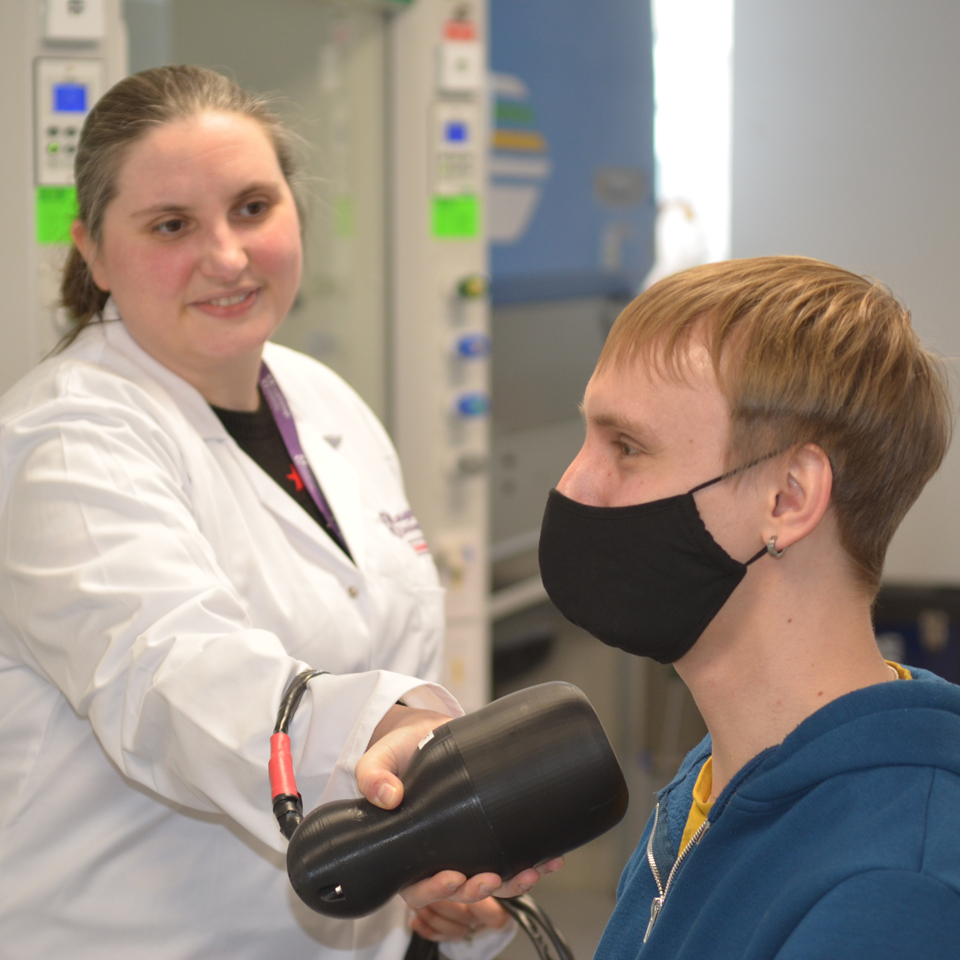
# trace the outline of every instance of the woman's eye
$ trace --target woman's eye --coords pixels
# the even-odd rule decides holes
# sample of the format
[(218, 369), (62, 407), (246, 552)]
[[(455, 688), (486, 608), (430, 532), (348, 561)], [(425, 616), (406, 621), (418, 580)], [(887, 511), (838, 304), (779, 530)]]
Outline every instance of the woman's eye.
[(246, 217), (258, 217), (267, 211), (268, 207), (268, 203), (263, 200), (256, 200), (244, 204), (240, 209), (240, 213)]
[(155, 227), (156, 231), (161, 234), (170, 236), (175, 235), (181, 232), (185, 226), (185, 220), (175, 218), (163, 222)]

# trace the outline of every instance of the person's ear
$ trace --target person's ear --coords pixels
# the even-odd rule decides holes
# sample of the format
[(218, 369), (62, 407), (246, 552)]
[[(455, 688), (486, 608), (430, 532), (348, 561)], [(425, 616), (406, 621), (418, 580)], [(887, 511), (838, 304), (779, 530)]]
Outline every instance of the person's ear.
[(82, 221), (76, 218), (71, 225), (70, 230), (71, 238), (87, 265), (98, 288), (104, 291), (109, 291), (110, 285), (99, 254), (99, 249)]
[(833, 472), (829, 457), (819, 446), (809, 443), (790, 454), (777, 489), (774, 504), (763, 534), (766, 542), (775, 537), (775, 548), (780, 551), (796, 543), (817, 527), (829, 507), (832, 491)]

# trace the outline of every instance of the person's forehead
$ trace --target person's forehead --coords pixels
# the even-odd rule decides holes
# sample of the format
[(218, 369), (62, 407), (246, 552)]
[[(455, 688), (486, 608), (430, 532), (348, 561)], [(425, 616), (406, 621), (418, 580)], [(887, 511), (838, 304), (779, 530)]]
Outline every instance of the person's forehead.
[(595, 392), (600, 391), (609, 396), (617, 396), (627, 399), (660, 395), (678, 397), (691, 394), (703, 397), (722, 397), (710, 351), (701, 339), (691, 339), (681, 344), (668, 358), (662, 351), (654, 349), (610, 362), (596, 370), (590, 382)]
[(642, 429), (660, 438), (697, 429), (726, 429), (729, 419), (728, 404), (718, 386), (710, 353), (702, 343), (692, 341), (683, 347), (672, 365), (655, 356), (641, 355), (606, 365), (595, 373), (588, 386), (584, 401), (584, 417), (598, 426)]
[(173, 121), (158, 126), (132, 145), (118, 174), (118, 197), (133, 192), (164, 200), (171, 191), (209, 190), (213, 187), (221, 187), (228, 190), (243, 182), (283, 178), (273, 145), (267, 133), (257, 121), (240, 114), (205, 114), (197, 117)]

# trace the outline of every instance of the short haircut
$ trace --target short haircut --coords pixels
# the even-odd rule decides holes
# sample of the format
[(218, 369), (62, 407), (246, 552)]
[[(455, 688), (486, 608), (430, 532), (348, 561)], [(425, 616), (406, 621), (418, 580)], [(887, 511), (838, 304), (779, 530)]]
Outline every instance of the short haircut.
[(872, 597), (879, 588), (884, 558), (893, 533), (943, 459), (952, 435), (952, 410), (946, 370), (942, 360), (922, 347), (912, 327), (909, 313), (881, 283), (820, 261), (799, 257), (767, 257), (708, 264), (662, 279), (622, 311), (605, 344), (597, 367), (620, 366), (640, 356), (676, 371), (686, 345), (695, 333), (705, 337), (720, 387), (728, 402), (732, 422), (727, 464), (729, 470), (772, 453), (814, 443), (829, 456), (833, 472), (832, 502), (841, 543), (852, 562), (854, 575)]

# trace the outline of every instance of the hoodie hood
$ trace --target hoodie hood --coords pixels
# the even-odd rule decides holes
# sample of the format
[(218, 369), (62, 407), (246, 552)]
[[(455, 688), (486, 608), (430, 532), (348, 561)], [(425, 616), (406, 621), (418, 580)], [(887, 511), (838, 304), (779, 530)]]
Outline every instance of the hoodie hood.
[[(960, 774), (960, 688), (925, 670), (909, 666), (913, 679), (872, 685), (833, 700), (801, 723), (782, 743), (769, 748), (750, 760), (731, 780), (711, 809), (710, 822), (716, 821), (729, 801), (746, 805), (774, 804), (843, 773), (888, 766), (928, 766)], [(690, 808), (692, 788), (703, 764), (713, 751), (709, 733), (687, 756), (673, 779), (659, 792), (657, 797), (673, 848), (676, 855)], [(944, 738), (944, 728), (953, 733)]]
[[(731, 785), (737, 798), (756, 804), (772, 803), (813, 787), (833, 777), (877, 767), (900, 766), (935, 767), (960, 776), (960, 688), (928, 673), (912, 669), (914, 680), (878, 684), (858, 690), (830, 702), (798, 726), (780, 745), (764, 752), (750, 764), (747, 776), (736, 775)], [(889, 736), (895, 728), (897, 737)]]

